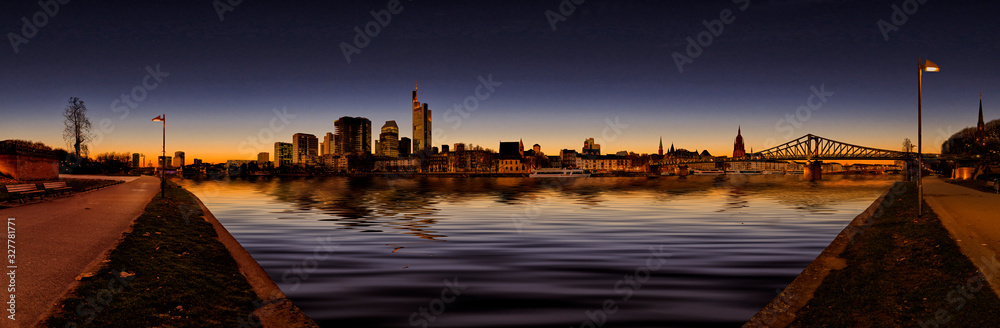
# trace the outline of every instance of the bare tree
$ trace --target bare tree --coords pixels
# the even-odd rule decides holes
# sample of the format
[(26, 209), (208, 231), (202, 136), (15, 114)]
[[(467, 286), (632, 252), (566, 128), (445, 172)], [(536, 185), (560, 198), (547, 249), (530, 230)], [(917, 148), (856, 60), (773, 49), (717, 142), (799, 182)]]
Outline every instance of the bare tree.
[(82, 158), (81, 155), (87, 156), (88, 151), (87, 143), (92, 139), (91, 130), (91, 123), (86, 116), (87, 109), (83, 102), (77, 97), (71, 97), (64, 113), (65, 123), (65, 127), (63, 136), (67, 143), (73, 145), (75, 152), (76, 158)]

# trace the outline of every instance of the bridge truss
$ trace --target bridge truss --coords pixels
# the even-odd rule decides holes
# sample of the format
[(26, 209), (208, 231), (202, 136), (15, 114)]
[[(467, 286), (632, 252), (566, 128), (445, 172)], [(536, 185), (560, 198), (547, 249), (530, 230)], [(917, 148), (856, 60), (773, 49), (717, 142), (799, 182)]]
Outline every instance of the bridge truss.
[(908, 160), (916, 155), (912, 153), (880, 149), (855, 145), (837, 141), (810, 134), (804, 136), (765, 150), (748, 154), (744, 157), (736, 158), (726, 158), (704, 159), (700, 158), (688, 159), (665, 159), (659, 164), (666, 165), (721, 162), (785, 161), (800, 160), (810, 161), (825, 160)]

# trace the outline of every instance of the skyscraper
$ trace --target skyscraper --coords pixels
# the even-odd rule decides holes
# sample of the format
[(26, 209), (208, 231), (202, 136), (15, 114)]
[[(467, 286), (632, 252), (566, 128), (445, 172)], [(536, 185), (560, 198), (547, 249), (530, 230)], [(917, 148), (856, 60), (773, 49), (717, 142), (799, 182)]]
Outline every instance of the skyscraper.
[(382, 156), (393, 157), (399, 157), (399, 130), (398, 126), (394, 120), (386, 121), (386, 122), (381, 129), (381, 134), (379, 135), (378, 154)]
[(290, 143), (279, 142), (275, 142), (274, 159), (274, 163), (276, 167), (281, 166), (287, 166), (293, 164), (293, 145)]
[(334, 154), (335, 152), (334, 147), (335, 149), (335, 137), (333, 133), (329, 132), (325, 134), (321, 147), (322, 151), (321, 151), (320, 155)]
[(744, 157), (746, 155), (744, 143), (743, 138), (741, 135), (741, 126), (738, 129), (738, 134), (735, 140), (734, 147), (733, 157), (736, 158)]
[(413, 154), (422, 151), (430, 152), (432, 144), (431, 135), (432, 137), (432, 114), (428, 107), (428, 103), (421, 104), (417, 97), (417, 90), (415, 89), (412, 95), (413, 133)]
[(299, 133), (293, 134), (292, 143), (293, 147), (292, 154), (292, 160), (294, 164), (311, 164), (318, 155), (318, 138), (311, 134)]
[(335, 143), (334, 147), (336, 154), (347, 154), (351, 153), (358, 154), (372, 154), (372, 149), (371, 144), (372, 140), (371, 133), (371, 121), (363, 117), (348, 117), (344, 116), (335, 121)]
[(138, 169), (140, 166), (140, 154), (138, 153), (133, 153), (132, 156), (132, 166), (134, 169)]

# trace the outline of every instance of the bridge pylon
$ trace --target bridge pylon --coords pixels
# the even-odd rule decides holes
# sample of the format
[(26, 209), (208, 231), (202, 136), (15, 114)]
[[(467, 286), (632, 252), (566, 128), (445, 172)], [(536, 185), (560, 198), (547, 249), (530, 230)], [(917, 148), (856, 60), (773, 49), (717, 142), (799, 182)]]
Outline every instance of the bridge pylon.
[(808, 161), (803, 171), (803, 180), (810, 181), (817, 181), (822, 180), (822, 161)]

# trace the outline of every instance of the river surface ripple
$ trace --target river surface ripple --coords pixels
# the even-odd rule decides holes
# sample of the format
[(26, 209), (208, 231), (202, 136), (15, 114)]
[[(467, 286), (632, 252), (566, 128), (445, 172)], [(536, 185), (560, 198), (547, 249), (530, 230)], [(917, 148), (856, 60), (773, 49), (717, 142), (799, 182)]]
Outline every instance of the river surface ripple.
[(804, 182), (797, 176), (700, 176), (648, 178), (582, 178), (565, 181), (524, 178), (345, 178), (265, 178), (245, 180), (177, 180), (181, 185), (195, 193), (299, 307), (323, 327), (737, 327), (757, 312), (813, 260), (845, 226), (893, 183), (895, 176), (826, 176), (824, 181)]

